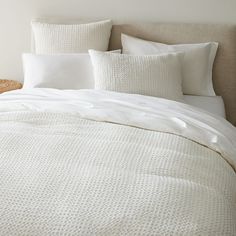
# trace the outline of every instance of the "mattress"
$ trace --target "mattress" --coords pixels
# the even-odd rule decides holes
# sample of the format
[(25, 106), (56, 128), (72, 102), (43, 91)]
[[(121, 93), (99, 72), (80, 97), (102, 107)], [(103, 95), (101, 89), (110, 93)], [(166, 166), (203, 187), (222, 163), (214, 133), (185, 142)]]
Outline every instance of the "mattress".
[(189, 105), (163, 99), (139, 95), (123, 94), (113, 92), (88, 90), (72, 91), (62, 91), (50, 89), (36, 89), (10, 92), (0, 96), (0, 235), (236, 235), (236, 135), (235, 128), (223, 118)]

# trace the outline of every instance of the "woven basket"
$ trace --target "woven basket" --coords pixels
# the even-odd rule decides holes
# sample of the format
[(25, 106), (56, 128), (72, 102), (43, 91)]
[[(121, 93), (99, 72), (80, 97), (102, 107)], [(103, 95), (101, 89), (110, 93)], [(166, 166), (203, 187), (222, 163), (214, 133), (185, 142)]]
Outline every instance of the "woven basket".
[(11, 80), (0, 80), (0, 93), (1, 93), (13, 90), (20, 89), (22, 88), (22, 84), (19, 82)]

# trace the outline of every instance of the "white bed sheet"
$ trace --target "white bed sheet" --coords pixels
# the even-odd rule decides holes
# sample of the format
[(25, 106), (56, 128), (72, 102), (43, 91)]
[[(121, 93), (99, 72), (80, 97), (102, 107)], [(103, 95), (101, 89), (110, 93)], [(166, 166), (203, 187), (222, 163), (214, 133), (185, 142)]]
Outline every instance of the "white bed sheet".
[(67, 112), (79, 114), (82, 117), (99, 121), (105, 121), (138, 127), (153, 130), (172, 133), (188, 138), (221, 153), (234, 168), (236, 167), (236, 134), (235, 127), (228, 122), (224, 118), (194, 106), (165, 99), (133, 94), (127, 94), (101, 90), (63, 90), (38, 88), (36, 89), (27, 89), (14, 91), (0, 95), (0, 112), (30, 111), (51, 112)]

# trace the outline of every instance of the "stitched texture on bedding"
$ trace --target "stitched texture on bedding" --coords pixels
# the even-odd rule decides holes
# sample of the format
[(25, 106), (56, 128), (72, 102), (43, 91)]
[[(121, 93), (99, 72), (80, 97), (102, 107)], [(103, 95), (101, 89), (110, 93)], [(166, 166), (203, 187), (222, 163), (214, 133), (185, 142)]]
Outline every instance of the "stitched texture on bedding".
[(182, 82), (182, 68), (181, 61), (184, 55), (181, 53), (177, 53), (158, 55), (146, 55), (140, 56), (134, 55), (116, 54), (100, 52), (92, 50), (89, 50), (94, 71), (95, 89), (101, 90), (107, 90), (126, 93), (139, 94), (145, 95), (165, 98), (178, 101), (183, 101)]
[(235, 235), (236, 231), (236, 197), (235, 174), (228, 164), (215, 152), (192, 141), (175, 135), (169, 134), (109, 123), (86, 120), (74, 115), (46, 113), (20, 113), (16, 114), (2, 114), (0, 120), (0, 235), (151, 235)]
[(79, 53), (86, 52), (90, 49), (94, 49), (104, 51), (108, 49), (109, 40), (111, 32), (112, 23), (109, 19), (104, 21), (84, 24), (74, 24), (68, 25), (64, 24), (51, 24), (34, 21), (32, 23), (32, 29), (34, 37), (35, 45), (35, 53), (40, 54), (70, 53)]

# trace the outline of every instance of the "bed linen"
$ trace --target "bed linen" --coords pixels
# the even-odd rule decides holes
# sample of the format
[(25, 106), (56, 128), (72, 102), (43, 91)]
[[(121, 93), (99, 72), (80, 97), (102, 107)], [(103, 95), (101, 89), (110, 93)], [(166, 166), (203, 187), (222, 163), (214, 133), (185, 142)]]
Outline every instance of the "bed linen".
[(87, 90), (73, 91), (62, 91), (51, 89), (34, 89), (9, 92), (0, 96), (0, 235), (236, 235), (236, 229), (236, 135), (235, 128), (223, 118), (185, 104), (158, 98), (104, 91)]

